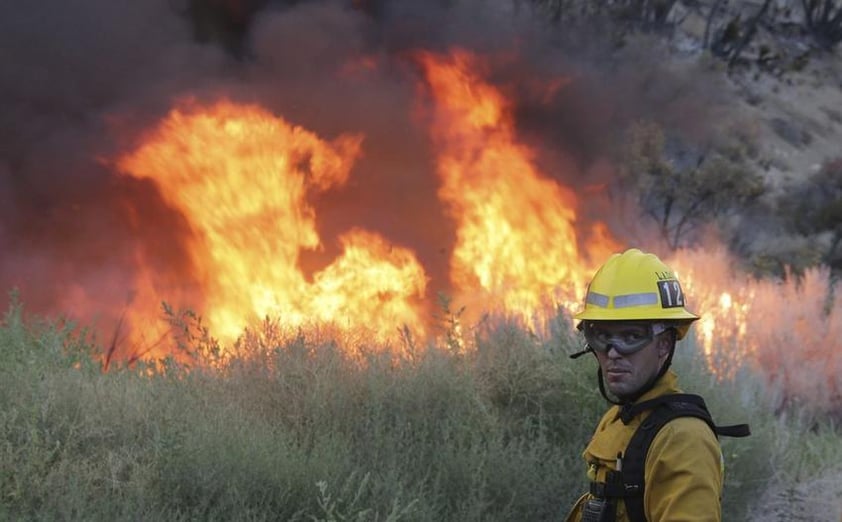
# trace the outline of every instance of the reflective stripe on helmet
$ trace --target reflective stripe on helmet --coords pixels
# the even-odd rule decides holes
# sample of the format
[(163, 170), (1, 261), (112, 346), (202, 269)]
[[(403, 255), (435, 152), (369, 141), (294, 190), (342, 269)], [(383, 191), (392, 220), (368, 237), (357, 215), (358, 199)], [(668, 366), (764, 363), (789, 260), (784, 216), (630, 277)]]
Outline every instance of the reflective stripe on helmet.
[(615, 296), (613, 301), (615, 308), (623, 308), (635, 306), (655, 305), (659, 303), (658, 295), (654, 293), (638, 293), (636, 294), (631, 294)]
[[(637, 294), (631, 294), (616, 296), (613, 299), (614, 308), (623, 308), (636, 306), (657, 305), (659, 302), (657, 293), (639, 293)], [(607, 308), (610, 300), (610, 296), (593, 292), (587, 292), (586, 302), (603, 308)]]
[(588, 292), (586, 299), (587, 304), (591, 304), (605, 308), (608, 306), (609, 300), (609, 296), (592, 292)]
[(584, 309), (574, 315), (576, 320), (610, 321), (625, 321), (656, 320), (667, 321), (675, 325), (678, 339), (684, 337), (690, 324), (700, 317), (687, 309), (685, 296), (674, 271), (664, 264), (657, 256), (633, 248), (610, 257), (596, 273), (588, 286)]

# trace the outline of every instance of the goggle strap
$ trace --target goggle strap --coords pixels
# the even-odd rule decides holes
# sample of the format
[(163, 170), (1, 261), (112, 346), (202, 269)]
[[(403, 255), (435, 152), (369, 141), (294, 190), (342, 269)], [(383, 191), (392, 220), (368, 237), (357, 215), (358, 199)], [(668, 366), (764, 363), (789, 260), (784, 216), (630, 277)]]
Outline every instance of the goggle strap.
[(593, 348), (588, 344), (586, 344), (584, 349), (578, 352), (569, 355), (569, 358), (574, 359), (576, 359), (588, 353), (593, 352)]

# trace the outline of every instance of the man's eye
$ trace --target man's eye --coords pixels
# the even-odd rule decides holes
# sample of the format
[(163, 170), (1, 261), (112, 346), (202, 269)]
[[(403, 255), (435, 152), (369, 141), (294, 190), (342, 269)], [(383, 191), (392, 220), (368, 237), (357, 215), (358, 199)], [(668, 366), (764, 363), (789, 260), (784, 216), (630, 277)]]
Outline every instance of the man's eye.
[(622, 335), (623, 340), (630, 343), (637, 342), (644, 340), (646, 337), (644, 333), (633, 331), (625, 332)]

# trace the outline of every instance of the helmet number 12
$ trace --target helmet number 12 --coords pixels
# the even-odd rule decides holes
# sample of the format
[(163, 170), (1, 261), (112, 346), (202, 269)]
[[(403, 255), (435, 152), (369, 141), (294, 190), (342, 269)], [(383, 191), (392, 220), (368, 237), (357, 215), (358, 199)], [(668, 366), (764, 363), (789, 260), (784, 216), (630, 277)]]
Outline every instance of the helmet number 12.
[(684, 307), (684, 297), (679, 282), (676, 280), (664, 280), (657, 282), (661, 299), (662, 308)]

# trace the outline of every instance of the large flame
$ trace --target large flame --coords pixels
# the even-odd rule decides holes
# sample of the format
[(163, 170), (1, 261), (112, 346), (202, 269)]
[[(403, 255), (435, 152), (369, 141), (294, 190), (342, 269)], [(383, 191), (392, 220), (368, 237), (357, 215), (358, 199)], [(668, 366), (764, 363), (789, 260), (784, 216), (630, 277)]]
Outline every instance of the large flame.
[[(331, 143), (256, 106), (221, 101), (210, 106), (187, 103), (173, 110), (134, 152), (120, 159), (119, 168), (133, 177), (153, 180), (165, 201), (184, 216), (193, 235), (188, 240), (195, 282), (189, 289), (166, 282), (148, 270), (140, 269), (129, 319), (135, 330), (146, 334), (139, 344), (154, 345), (166, 335), (166, 329), (151, 324), (156, 304), (162, 299), (199, 307), (215, 337), (231, 342), (248, 326), (265, 317), (277, 317), (286, 325), (329, 322), (346, 329), (365, 328), (374, 331), (378, 340), (387, 340), (403, 325), (422, 336), (428, 328), (423, 314), (427, 276), (411, 250), (393, 245), (377, 234), (352, 226), (339, 240), (345, 251), (338, 259), (308, 279), (299, 266), (300, 252), (321, 247), (314, 209), (308, 203), (308, 194), (344, 184), (361, 150), (362, 136), (344, 134)], [(451, 287), (475, 317), (487, 311), (503, 312), (533, 322), (550, 304), (570, 307), (579, 302), (591, 269), (577, 248), (576, 195), (535, 168), (535, 153), (516, 139), (510, 105), (501, 91), (483, 80), (476, 57), (458, 50), (450, 55), (419, 54), (434, 101), (430, 129), (435, 141), (440, 188), (437, 193), (456, 223), (456, 240), (450, 264)], [(590, 231), (592, 251), (602, 254), (619, 248), (599, 223)]]
[[(510, 105), (501, 91), (482, 80), (478, 57), (459, 50), (447, 56), (421, 52), (419, 56), (435, 100), (431, 131), (438, 149), (437, 165), (441, 183), (439, 194), (456, 222), (457, 242), (451, 260), (451, 278), (456, 289), (481, 298), (479, 308), (497, 307), (525, 318), (541, 312), (544, 297), (553, 294), (555, 302), (573, 311), (579, 308), (584, 288), (595, 267), (586, 260), (604, 261), (610, 253), (624, 250), (600, 222), (587, 229), (577, 223), (577, 197), (536, 169), (534, 152), (516, 139)], [(664, 258), (680, 274), (693, 308), (702, 316), (695, 331), (708, 367), (719, 379), (736, 379), (742, 371), (758, 371), (777, 386), (780, 401), (802, 400), (828, 410), (842, 404), (842, 357), (832, 344), (842, 336), (842, 294), (835, 292), (827, 269), (809, 270), (802, 278), (790, 276), (783, 281), (757, 279), (745, 274), (723, 248), (702, 250), (680, 250)], [(586, 253), (578, 251), (577, 244), (588, 245)]]
[[(345, 254), (308, 281), (298, 264), (301, 250), (320, 247), (313, 208), (307, 202), (308, 191), (325, 190), (345, 182), (361, 149), (362, 137), (346, 134), (329, 143), (310, 132), (292, 125), (258, 107), (223, 101), (208, 107), (193, 106), (173, 110), (136, 151), (120, 160), (120, 169), (135, 177), (153, 179), (165, 200), (184, 215), (193, 230), (190, 251), (202, 301), (203, 313), (215, 336), (230, 342), (247, 326), (265, 317), (280, 317), (286, 325), (326, 322), (349, 328), (365, 326), (379, 335), (405, 325), (422, 332), (424, 327), (414, 301), (424, 296), (426, 281), (424, 271), (411, 251), (391, 244), (374, 233), (352, 229), (341, 238)], [(138, 281), (139, 291), (167, 298), (168, 289), (156, 287), (153, 281)]]
[(688, 299), (688, 308), (701, 316), (694, 328), (707, 364), (715, 374), (722, 378), (732, 378), (740, 368), (752, 355), (755, 349), (747, 340), (747, 317), (754, 298), (754, 291), (747, 278), (739, 282), (739, 275), (734, 273), (732, 259), (722, 250), (704, 252), (694, 251), (678, 251), (666, 262), (678, 273)]
[[(288, 326), (328, 323), (346, 331), (364, 329), (373, 336), (372, 341), (389, 341), (402, 325), (422, 335), (430, 330), (424, 311), (428, 277), (413, 251), (357, 226), (353, 215), (348, 215), (348, 230), (338, 238), (343, 253), (318, 272), (307, 274), (299, 267), (301, 250), (321, 248), (316, 211), (308, 202), (308, 195), (345, 184), (363, 147), (360, 135), (344, 135), (330, 142), (256, 106), (221, 102), (206, 106), (188, 104), (172, 111), (135, 151), (118, 161), (122, 172), (155, 182), (166, 202), (183, 215), (193, 235), (187, 240), (194, 278), (180, 283), (145, 266), (140, 251), (132, 306), (127, 319), (135, 331), (147, 335), (137, 343), (158, 346), (150, 355), (166, 355), (167, 330), (159, 321), (158, 302), (168, 300), (199, 308), (214, 336), (229, 342), (254, 322), (269, 316)], [(455, 240), (449, 262), (449, 287), (474, 320), (485, 312), (500, 312), (534, 324), (552, 312), (549, 304), (577, 311), (589, 277), (610, 254), (624, 249), (601, 222), (586, 226), (578, 221), (578, 195), (537, 168), (537, 152), (524, 144), (516, 134), (511, 103), (502, 91), (484, 78), (482, 60), (470, 53), (458, 50), (448, 54), (417, 53), (424, 76), (424, 92), (430, 93), (428, 119), (439, 185), (438, 196), (454, 224)], [(841, 296), (828, 296), (829, 275), (819, 270), (784, 283), (751, 279), (739, 271), (724, 250), (676, 252), (663, 259), (680, 274), (693, 311), (703, 316), (693, 329), (709, 367), (720, 378), (735, 378), (744, 367), (759, 368), (786, 389), (842, 402), (838, 375), (842, 373), (842, 360), (829, 344), (842, 336)], [(813, 367), (813, 372), (795, 372), (792, 368)]]
[[(456, 222), (457, 241), (451, 259), (451, 280), (463, 299), (483, 308), (497, 309), (530, 320), (540, 311), (545, 311), (548, 300), (578, 302), (591, 269), (578, 249), (576, 223), (577, 197), (568, 189), (539, 171), (535, 164), (535, 153), (516, 138), (511, 106), (501, 91), (482, 79), (480, 63), (475, 56), (465, 51), (457, 50), (446, 56), (420, 52), (419, 58), (435, 100), (431, 129), (437, 148), (437, 167), (441, 182), (439, 194)], [(596, 229), (594, 250), (614, 250), (617, 246), (603, 228)]]

